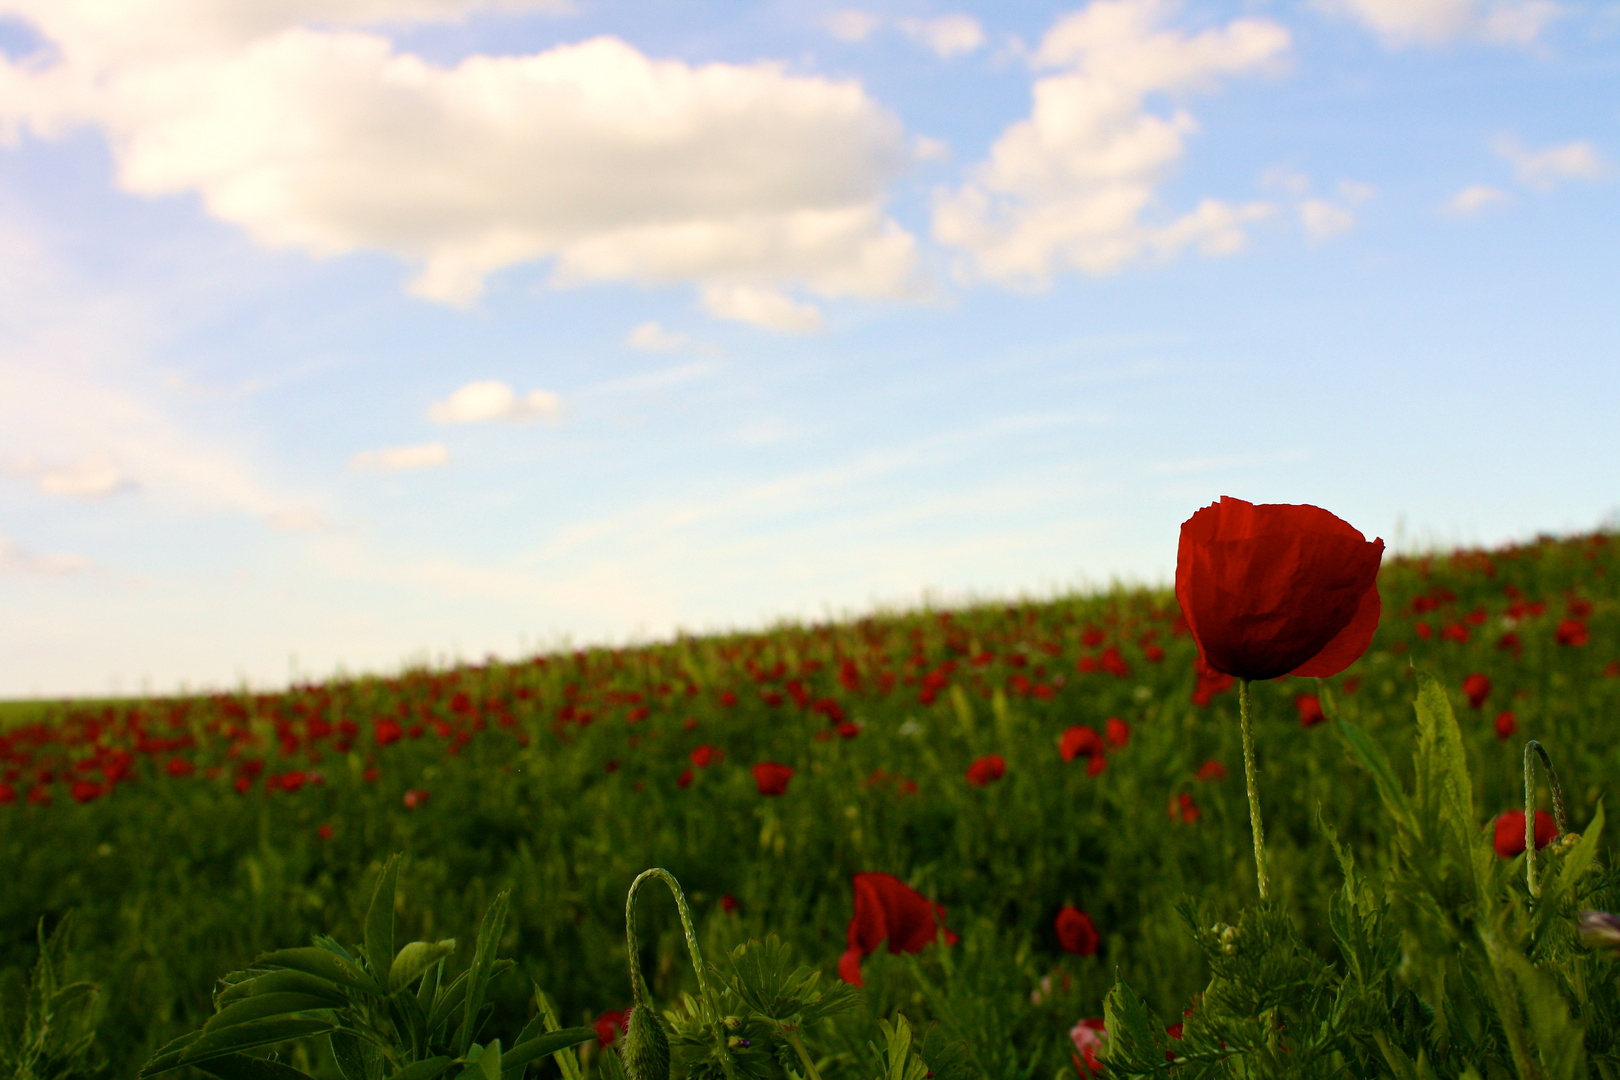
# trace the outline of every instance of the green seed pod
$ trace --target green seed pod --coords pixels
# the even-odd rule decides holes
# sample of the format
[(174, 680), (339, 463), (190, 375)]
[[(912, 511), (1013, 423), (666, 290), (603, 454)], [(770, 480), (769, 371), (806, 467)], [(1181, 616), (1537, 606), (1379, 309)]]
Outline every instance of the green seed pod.
[(670, 1049), (663, 1022), (654, 1009), (642, 1003), (632, 1008), (628, 1020), (623, 1056), (630, 1080), (670, 1080)]

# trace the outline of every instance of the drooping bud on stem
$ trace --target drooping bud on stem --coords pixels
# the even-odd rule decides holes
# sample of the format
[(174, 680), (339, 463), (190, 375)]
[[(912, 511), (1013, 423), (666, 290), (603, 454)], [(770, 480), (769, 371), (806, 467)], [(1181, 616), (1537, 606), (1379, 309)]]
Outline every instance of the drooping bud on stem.
[(1555, 824), (1560, 835), (1569, 832), (1561, 786), (1545, 749), (1534, 739), (1525, 743), (1523, 759), (1526, 834), (1525, 843), (1527, 882), (1531, 898), (1539, 898), (1540, 892), (1536, 863), (1535, 809), (1535, 791), (1532, 750), (1540, 757), (1547, 775), (1552, 797)]
[(626, 1070), (631, 1080), (670, 1080), (670, 1048), (662, 1020), (650, 1005), (643, 1001), (633, 1005), (628, 1018), (623, 1054)]
[[(699, 996), (706, 1014), (711, 1008), (711, 999), (705, 968), (687, 901), (679, 882), (666, 869), (652, 868), (635, 877), (628, 891), (626, 909), (627, 947), (632, 989), (633, 1006), (628, 1019), (623, 1057), (630, 1080), (670, 1080), (670, 1050), (663, 1020), (652, 1006), (642, 973), (635, 919), (637, 893), (643, 883), (654, 878), (664, 881), (674, 896), (699, 987)], [(729, 1054), (721, 1058), (727, 1075), (731, 1074)]]

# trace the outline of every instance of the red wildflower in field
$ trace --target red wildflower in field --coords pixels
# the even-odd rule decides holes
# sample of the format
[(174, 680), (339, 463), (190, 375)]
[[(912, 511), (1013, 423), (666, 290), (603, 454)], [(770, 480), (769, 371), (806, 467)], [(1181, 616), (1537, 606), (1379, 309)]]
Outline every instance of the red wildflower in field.
[(1111, 674), (1120, 679), (1129, 678), (1129, 667), (1122, 655), (1118, 646), (1111, 645), (1106, 648), (1098, 659), (1098, 663), (1102, 670)]
[(1414, 629), (1418, 636), (1425, 640), (1429, 640), (1432, 636), (1432, 629), (1427, 622), (1419, 622), (1415, 624)]
[(613, 1043), (619, 1034), (625, 1030), (627, 1018), (627, 1013), (616, 1010), (608, 1010), (603, 1013), (592, 1023), (597, 1033), (599, 1046), (605, 1047)]
[(1101, 754), (1103, 749), (1102, 737), (1093, 727), (1082, 725), (1075, 725), (1066, 729), (1061, 737), (1060, 744), (1060, 753), (1064, 761), (1073, 761), (1077, 756), (1085, 755), (1094, 757)]
[[(1526, 824), (1524, 811), (1520, 810), (1510, 810), (1500, 815), (1495, 821), (1493, 847), (1501, 858), (1512, 858), (1524, 852)], [(1557, 825), (1550, 813), (1537, 809), (1535, 817), (1535, 843), (1538, 851), (1558, 836)]]
[(178, 778), (192, 775), (195, 770), (193, 764), (188, 760), (178, 757), (173, 757), (166, 763), (165, 770), (170, 777)]
[(1381, 538), (1369, 543), (1358, 530), (1324, 509), (1308, 505), (1254, 504), (1224, 496), (1220, 502), (1197, 511), (1182, 527), (1177, 560), (1176, 595), (1203, 658), (1211, 668), (1244, 679), (1269, 679), (1285, 674), (1325, 677), (1340, 673), (1365, 652), (1376, 629), (1381, 608), (1376, 579), (1384, 545)]
[(691, 768), (685, 768), (676, 779), (677, 787), (684, 790), (690, 786), (694, 779), (694, 774)]
[(8, 783), (0, 783), (0, 805), (6, 805), (15, 801), (16, 797), (16, 792), (14, 787)]
[(720, 691), (719, 702), (722, 707), (732, 707), (736, 705), (738, 701), (737, 695), (729, 689)]
[(736, 898), (730, 894), (723, 894), (720, 898), (720, 905), (724, 913), (728, 915), (734, 914), (739, 910), (740, 905)]
[(1309, 727), (1325, 721), (1325, 717), (1318, 694), (1297, 694), (1295, 701), (1301, 727)]
[(1496, 716), (1494, 723), (1494, 729), (1497, 738), (1502, 741), (1506, 741), (1512, 737), (1516, 731), (1517, 727), (1514, 713), (1509, 710), (1504, 710)]
[(253, 779), (250, 775), (243, 773), (235, 778), (233, 785), (238, 794), (245, 795), (251, 788), (253, 783)]
[(1196, 682), (1192, 697), (1194, 704), (1200, 708), (1207, 708), (1215, 695), (1230, 689), (1235, 680), (1232, 676), (1209, 667), (1200, 652), (1195, 658), (1195, 668)]
[(759, 793), (766, 796), (779, 796), (785, 793), (789, 782), (796, 771), (790, 766), (772, 762), (762, 762), (755, 765), (753, 771)]
[(860, 727), (852, 722), (846, 721), (840, 721), (837, 725), (835, 729), (839, 736), (845, 739), (852, 739), (860, 734)]
[(1497, 643), (1497, 649), (1505, 651), (1511, 651), (1516, 658), (1522, 653), (1522, 642), (1518, 634), (1509, 631), (1502, 634)]
[(969, 766), (966, 772), (966, 778), (969, 783), (978, 786), (986, 786), (1002, 777), (1006, 770), (1005, 760), (1001, 755), (991, 754), (978, 759)]
[(688, 717), (683, 720), (682, 725), (683, 730), (688, 731), (694, 731), (698, 726), (698, 722), (696, 718), (692, 717)]
[(385, 747), (399, 741), (403, 736), (404, 732), (402, 726), (396, 721), (392, 719), (384, 719), (377, 722), (374, 732), (374, 738), (377, 746)]
[(318, 827), (317, 832), (318, 837), (322, 840), (330, 840), (334, 834), (334, 830), (332, 825), (328, 823), (324, 823)]
[(1462, 688), (1471, 708), (1480, 709), (1491, 691), (1491, 681), (1486, 675), (1479, 673), (1474, 673), (1469, 675), (1464, 679)]
[(1198, 807), (1190, 793), (1183, 792), (1172, 796), (1167, 807), (1167, 814), (1171, 821), (1189, 824), (1196, 822), (1203, 812), (1202, 808)]
[(1569, 600), (1566, 609), (1569, 616), (1575, 619), (1583, 620), (1589, 618), (1595, 610), (1592, 602), (1585, 598), (1577, 597)]
[(1144, 652), (1145, 658), (1151, 663), (1159, 663), (1163, 661), (1166, 655), (1164, 649), (1156, 644), (1150, 644), (1145, 647)]
[(53, 800), (50, 790), (42, 783), (31, 788), (26, 800), (29, 805), (51, 806)]
[(946, 910), (893, 876), (882, 873), (858, 873), (853, 876), (854, 912), (848, 928), (848, 948), (839, 961), (839, 974), (845, 982), (861, 986), (860, 961), (887, 940), (889, 953), (917, 952), (937, 940), (942, 932), (947, 945), (955, 944), (959, 937), (944, 927)]
[(75, 801), (82, 804), (92, 801), (105, 792), (101, 785), (89, 780), (78, 780), (71, 785), (70, 794)]
[(1196, 778), (1201, 781), (1217, 781), (1226, 779), (1227, 772), (1223, 763), (1218, 760), (1212, 759), (1205, 762), (1197, 771)]
[(710, 764), (722, 760), (724, 753), (707, 744), (703, 744), (694, 749), (689, 756), (693, 765), (699, 768), (707, 768)]
[(1104, 1072), (1104, 1064), (1097, 1059), (1096, 1052), (1107, 1036), (1104, 1019), (1100, 1018), (1087, 1018), (1079, 1021), (1071, 1030), (1070, 1035), (1077, 1052), (1071, 1056), (1077, 1070), (1083, 1078), (1100, 1077)]
[(403, 805), (408, 809), (414, 809), (426, 804), (430, 796), (429, 791), (418, 789), (411, 789), (406, 791), (403, 797)]
[(1087, 776), (1092, 777), (1097, 776), (1107, 768), (1107, 761), (1106, 756), (1102, 753), (1092, 754), (1087, 765)]
[(1602, 671), (1603, 676), (1611, 678), (1620, 677), (1620, 660), (1612, 660), (1605, 665)]
[(1586, 645), (1589, 639), (1589, 633), (1584, 623), (1576, 619), (1570, 618), (1560, 621), (1555, 633), (1555, 638), (1558, 644), (1564, 646), (1576, 647)]
[(1107, 741), (1109, 745), (1115, 748), (1123, 748), (1128, 745), (1130, 739), (1131, 731), (1129, 724), (1115, 717), (1109, 717), (1106, 721), (1105, 728)]
[(1054, 925), (1060, 945), (1067, 952), (1083, 956), (1089, 956), (1095, 953), (1100, 941), (1100, 937), (1089, 915), (1068, 904), (1056, 916)]

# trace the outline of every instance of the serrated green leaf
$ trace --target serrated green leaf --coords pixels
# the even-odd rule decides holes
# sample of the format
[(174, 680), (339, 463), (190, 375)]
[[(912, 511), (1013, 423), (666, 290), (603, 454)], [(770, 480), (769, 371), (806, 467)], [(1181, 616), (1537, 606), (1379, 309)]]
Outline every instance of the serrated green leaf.
[(365, 921), (365, 948), (373, 976), (379, 984), (385, 984), (391, 992), (393, 985), (390, 967), (394, 959), (394, 919), (398, 870), (401, 857), (396, 853), (388, 858), (379, 876)]
[(434, 1080), (444, 1072), (452, 1063), (450, 1056), (438, 1056), (405, 1066), (390, 1075), (387, 1080)]
[(192, 1066), (201, 1071), (224, 1080), (314, 1080), (307, 1073), (282, 1063), (237, 1053), (210, 1059)]
[(333, 1008), (326, 996), (284, 992), (254, 995), (227, 1005), (205, 1023), (203, 1030), (207, 1032), (253, 1020), (258, 1020), (280, 1015)]
[(382, 992), (382, 988), (367, 974), (351, 961), (346, 960), (329, 949), (316, 946), (309, 946), (278, 950), (258, 957), (254, 962), (255, 966), (288, 968), (358, 990), (370, 993)]
[(456, 942), (453, 938), (435, 943), (411, 942), (404, 946), (394, 958), (387, 974), (388, 985), (391, 993), (407, 987), (434, 965), (454, 952)]
[(283, 969), (259, 974), (252, 978), (229, 985), (215, 995), (216, 1007), (221, 1008), (248, 997), (272, 993), (295, 993), (323, 997), (334, 1007), (340, 1007), (349, 1003), (347, 995), (337, 984), (301, 971)]
[(1127, 983), (1117, 978), (1104, 1001), (1104, 1022), (1108, 1035), (1099, 1055), (1110, 1067), (1110, 1071), (1134, 1074), (1162, 1072), (1165, 1064), (1164, 1025)]

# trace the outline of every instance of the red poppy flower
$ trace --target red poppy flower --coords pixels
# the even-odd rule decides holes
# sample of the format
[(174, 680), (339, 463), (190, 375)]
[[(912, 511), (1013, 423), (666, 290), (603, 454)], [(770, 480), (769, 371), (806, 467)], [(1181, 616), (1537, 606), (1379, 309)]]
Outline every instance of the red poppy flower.
[(1229, 690), (1235, 681), (1232, 676), (1209, 667), (1201, 653), (1195, 656), (1195, 670), (1196, 680), (1192, 698), (1194, 704), (1200, 708), (1207, 708), (1216, 694)]
[(1070, 1055), (1082, 1078), (1101, 1077), (1106, 1069), (1096, 1056), (1096, 1050), (1107, 1036), (1104, 1019), (1100, 1018), (1089, 1018), (1080, 1020), (1070, 1032), (1071, 1038), (1078, 1053)]
[(1510, 739), (1516, 731), (1516, 720), (1513, 712), (1509, 710), (1503, 710), (1496, 718), (1494, 722), (1494, 729), (1497, 738), (1502, 741)]
[[(1500, 857), (1509, 858), (1522, 854), (1525, 849), (1525, 813), (1521, 810), (1510, 810), (1500, 815), (1495, 821), (1493, 846)], [(1537, 809), (1535, 820), (1535, 847), (1540, 850), (1557, 837), (1558, 831), (1553, 817), (1545, 811)]]
[(1103, 745), (1102, 738), (1096, 730), (1088, 726), (1076, 725), (1065, 730), (1060, 740), (1060, 753), (1064, 761), (1071, 761), (1081, 755), (1094, 756), (1102, 752)]
[(720, 905), (724, 913), (728, 915), (736, 913), (739, 909), (740, 905), (736, 898), (730, 894), (723, 894), (720, 898)]
[(791, 766), (770, 762), (762, 762), (755, 765), (753, 771), (759, 793), (766, 796), (779, 796), (785, 793), (789, 782), (796, 772)]
[(1319, 696), (1315, 694), (1303, 694), (1296, 696), (1295, 701), (1301, 727), (1309, 727), (1325, 721), (1325, 717), (1320, 702)]
[(317, 834), (321, 840), (330, 840), (334, 834), (333, 825), (326, 823), (319, 826), (317, 830)]
[(1004, 758), (1000, 755), (993, 754), (979, 758), (970, 765), (966, 773), (966, 778), (969, 783), (979, 786), (985, 786), (999, 779), (1005, 774), (1006, 766)]
[(1491, 689), (1490, 679), (1484, 674), (1474, 673), (1467, 676), (1463, 681), (1462, 688), (1470, 706), (1475, 709), (1481, 708)]
[(710, 764), (721, 760), (724, 754), (707, 744), (703, 744), (694, 749), (689, 756), (693, 765), (699, 768), (707, 768)]
[(173, 757), (166, 763), (165, 770), (170, 777), (178, 778), (193, 775), (195, 766), (188, 760), (178, 757)]
[(1068, 904), (1055, 917), (1055, 927), (1060, 945), (1067, 952), (1083, 956), (1089, 956), (1095, 953), (1100, 941), (1100, 937), (1089, 915)]
[(1087, 766), (1087, 775), (1090, 777), (1095, 777), (1105, 770), (1107, 766), (1107, 761), (1105, 756), (1101, 752), (1091, 756)]
[(839, 974), (845, 982), (861, 985), (860, 960), (886, 941), (890, 953), (917, 952), (938, 939), (943, 932), (946, 945), (954, 944), (960, 939), (944, 926), (946, 909), (890, 875), (881, 873), (858, 873), (853, 876), (854, 912), (848, 928), (848, 948), (839, 961)]
[(104, 793), (102, 786), (92, 781), (84, 780), (78, 780), (71, 785), (70, 794), (75, 801), (82, 804), (92, 801)]
[(694, 778), (694, 774), (691, 768), (685, 768), (678, 777), (676, 782), (678, 788), (684, 789), (690, 786)]
[(1190, 793), (1183, 792), (1172, 796), (1167, 806), (1167, 814), (1170, 820), (1190, 824), (1196, 822), (1203, 812), (1202, 808), (1198, 807)]
[(1105, 726), (1107, 742), (1114, 748), (1124, 748), (1129, 742), (1131, 731), (1129, 724), (1115, 717), (1108, 717)]
[(406, 791), (403, 797), (403, 805), (408, 809), (414, 809), (426, 804), (430, 796), (429, 791), (417, 789), (411, 789)]
[(7, 783), (0, 783), (0, 805), (5, 805), (14, 802), (16, 798), (16, 791), (14, 787)]
[(837, 724), (835, 729), (839, 736), (845, 739), (851, 739), (859, 735), (861, 730), (859, 726), (852, 722), (846, 721), (842, 721)]
[(1196, 778), (1201, 781), (1212, 781), (1225, 780), (1227, 772), (1222, 761), (1212, 759), (1205, 762), (1196, 773)]
[(1244, 679), (1269, 679), (1285, 674), (1325, 677), (1340, 673), (1365, 652), (1376, 629), (1381, 608), (1376, 579), (1383, 548), (1382, 539), (1369, 543), (1359, 531), (1326, 510), (1310, 505), (1254, 504), (1224, 496), (1220, 502), (1199, 510), (1181, 527), (1175, 593), (1204, 659), (1211, 668)]
[(608, 1010), (603, 1013), (592, 1023), (597, 1033), (599, 1046), (605, 1047), (614, 1042), (620, 1032), (625, 1030), (627, 1018), (627, 1013), (616, 1010)]
[(1554, 635), (1559, 645), (1575, 647), (1585, 645), (1589, 639), (1589, 633), (1584, 623), (1573, 618), (1561, 620)]
[(385, 747), (400, 740), (404, 733), (401, 724), (391, 719), (385, 719), (378, 722), (375, 727), (374, 736), (376, 744), (380, 747)]

